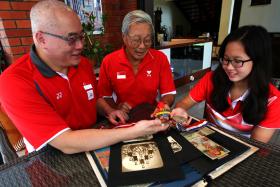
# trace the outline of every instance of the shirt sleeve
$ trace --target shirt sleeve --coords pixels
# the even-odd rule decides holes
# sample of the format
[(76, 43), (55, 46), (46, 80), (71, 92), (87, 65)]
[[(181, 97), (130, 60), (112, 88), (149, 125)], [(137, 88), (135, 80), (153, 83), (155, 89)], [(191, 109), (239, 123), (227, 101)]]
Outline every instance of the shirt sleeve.
[(279, 129), (280, 127), (280, 100), (279, 96), (273, 96), (273, 97), (269, 99), (267, 110), (267, 111), (265, 115), (265, 119), (264, 120), (260, 122), (259, 126), (261, 127), (273, 129)]
[(31, 78), (30, 79), (20, 75), (17, 73), (12, 74), (1, 76), (0, 83), (0, 99), (1, 105), (9, 117), (14, 123), (17, 128), (26, 140), (36, 149), (41, 147), (46, 144), (59, 134), (69, 128), (66, 123), (43, 98), (36, 89), (35, 84)]
[(189, 94), (192, 99), (197, 102), (199, 102), (203, 101), (207, 99), (209, 99), (213, 86), (212, 79), (213, 72), (209, 72), (205, 74), (191, 90)]
[(110, 76), (108, 66), (109, 60), (107, 55), (107, 58), (105, 57), (101, 65), (99, 75), (97, 91), (98, 93), (98, 98), (103, 97), (112, 97), (113, 92), (110, 81), (109, 74)]
[(163, 96), (169, 94), (176, 94), (176, 91), (174, 82), (172, 74), (170, 65), (166, 56), (162, 53), (160, 59), (162, 64), (160, 74), (160, 92), (161, 96)]

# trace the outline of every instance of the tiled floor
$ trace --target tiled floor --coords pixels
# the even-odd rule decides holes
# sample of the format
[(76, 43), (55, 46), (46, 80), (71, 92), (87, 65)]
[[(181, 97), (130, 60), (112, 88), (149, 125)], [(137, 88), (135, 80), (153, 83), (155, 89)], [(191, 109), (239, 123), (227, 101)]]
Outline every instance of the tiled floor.
[[(190, 109), (188, 112), (190, 115), (195, 117), (201, 119), (203, 118), (204, 108), (205, 102), (200, 102), (202, 103), (199, 103)], [(185, 85), (176, 89), (177, 93), (175, 100), (175, 104), (176, 103), (180, 100), (184, 98), (188, 93), (191, 88), (196, 82), (192, 83), (191, 83), (187, 85)]]
[[(181, 87), (177, 88), (177, 94), (175, 99), (175, 103), (182, 99), (183, 97), (187, 95), (190, 89), (195, 85), (197, 81), (190, 83)], [(199, 103), (193, 107), (188, 111), (189, 114), (197, 118), (198, 118), (202, 119), (203, 117), (204, 112), (205, 102), (200, 102), (202, 103)], [(198, 64), (198, 61), (192, 60), (193, 61), (188, 61), (187, 65), (189, 65), (193, 68), (190, 69), (194, 70), (198, 68), (198, 67), (195, 66), (195, 64)], [(178, 70), (183, 69), (185, 68), (186, 64), (182, 63), (177, 63), (176, 69)], [(212, 66), (211, 69), (213, 70), (217, 67), (218, 63), (218, 61), (213, 61), (211, 62)], [(200, 66), (202, 65), (200, 62)]]

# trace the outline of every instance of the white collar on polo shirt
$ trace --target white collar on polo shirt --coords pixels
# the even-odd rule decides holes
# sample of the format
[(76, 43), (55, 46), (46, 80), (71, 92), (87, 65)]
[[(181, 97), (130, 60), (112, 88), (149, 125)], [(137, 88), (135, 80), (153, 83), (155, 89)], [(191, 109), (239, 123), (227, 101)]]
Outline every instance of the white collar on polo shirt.
[[(238, 101), (244, 101), (249, 93), (249, 89), (247, 89), (241, 96), (233, 101), (232, 101), (231, 105), (232, 109), (234, 109)], [(230, 91), (228, 95), (229, 95), (229, 98), (231, 98)]]
[(67, 80), (68, 80), (68, 76), (60, 72), (55, 72), (63, 78)]

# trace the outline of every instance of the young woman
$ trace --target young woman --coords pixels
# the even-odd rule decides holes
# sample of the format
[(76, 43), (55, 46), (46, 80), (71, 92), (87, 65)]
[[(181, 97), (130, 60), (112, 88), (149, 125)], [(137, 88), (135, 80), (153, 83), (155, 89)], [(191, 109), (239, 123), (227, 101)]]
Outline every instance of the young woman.
[(270, 140), (276, 129), (280, 129), (280, 92), (270, 82), (270, 70), (272, 63), (270, 37), (268, 33), (263, 27), (257, 26), (243, 26), (227, 36), (223, 42), (219, 51), (220, 63), (217, 69), (213, 72), (207, 73), (195, 86), (186, 97), (176, 104), (175, 108), (170, 115), (179, 115), (188, 117), (186, 110), (199, 102), (206, 100), (206, 118), (213, 123), (226, 129), (230, 130), (266, 143)]

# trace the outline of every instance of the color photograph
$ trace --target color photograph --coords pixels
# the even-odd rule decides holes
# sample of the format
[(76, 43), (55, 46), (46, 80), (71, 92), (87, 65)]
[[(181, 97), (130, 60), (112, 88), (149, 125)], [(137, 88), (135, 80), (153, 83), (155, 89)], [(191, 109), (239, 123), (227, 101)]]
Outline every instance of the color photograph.
[(95, 17), (94, 24), (94, 34), (99, 34), (101, 33), (103, 28), (102, 19), (102, 5), (101, 0), (65, 0), (65, 3), (69, 6), (78, 14), (80, 18), (82, 23), (86, 23), (89, 22), (89, 16), (92, 15)]

